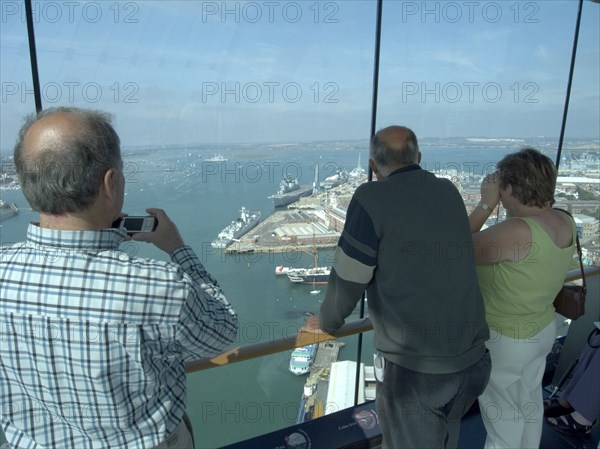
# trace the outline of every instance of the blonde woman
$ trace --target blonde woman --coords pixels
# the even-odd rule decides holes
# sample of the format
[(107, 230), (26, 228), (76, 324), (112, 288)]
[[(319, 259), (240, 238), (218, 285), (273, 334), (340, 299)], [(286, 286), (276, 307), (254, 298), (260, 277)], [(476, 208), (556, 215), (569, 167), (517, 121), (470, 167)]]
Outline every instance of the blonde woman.
[[(497, 165), (497, 171), (484, 179), (481, 188), (481, 201), (469, 217), (474, 244), (478, 278), (486, 309), (486, 317), (490, 330), (490, 340), (486, 343), (492, 358), (491, 378), (479, 401), (482, 416), (487, 432), (485, 448), (539, 448), (543, 421), (542, 382), (546, 357), (552, 347), (556, 334), (553, 300), (562, 285), (572, 259), (575, 247), (576, 226), (571, 217), (552, 208), (557, 174), (556, 168), (550, 159), (534, 149), (527, 148), (503, 158)], [(507, 219), (484, 230), (482, 226), (500, 201), (507, 212)]]

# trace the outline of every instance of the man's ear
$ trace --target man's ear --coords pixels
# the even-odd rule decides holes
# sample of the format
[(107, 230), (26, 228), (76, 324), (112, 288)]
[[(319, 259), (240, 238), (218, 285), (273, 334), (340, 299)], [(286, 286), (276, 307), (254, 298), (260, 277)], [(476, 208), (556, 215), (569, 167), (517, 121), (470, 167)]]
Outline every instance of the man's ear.
[(369, 166), (371, 169), (373, 173), (377, 174), (378, 171), (377, 166), (377, 165), (373, 159), (369, 159)]
[(102, 182), (102, 189), (106, 197), (112, 201), (116, 200), (118, 193), (118, 174), (115, 169), (111, 168), (106, 171), (103, 177)]
[(375, 175), (376, 179), (379, 181), (383, 180), (385, 178), (382, 174), (379, 168), (374, 160), (370, 159), (369, 160), (369, 165), (372, 171)]

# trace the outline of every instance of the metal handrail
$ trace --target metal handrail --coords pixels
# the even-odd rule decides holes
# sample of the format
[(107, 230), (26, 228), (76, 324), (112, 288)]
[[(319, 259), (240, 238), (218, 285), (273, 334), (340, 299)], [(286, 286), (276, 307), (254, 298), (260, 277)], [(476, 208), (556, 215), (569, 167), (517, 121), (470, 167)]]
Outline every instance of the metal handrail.
[[(565, 283), (572, 282), (578, 280), (582, 278), (581, 273), (579, 268), (569, 271), (565, 279)], [(600, 266), (584, 266), (584, 273), (586, 277), (597, 276), (595, 275), (600, 275)]]
[[(186, 363), (186, 374), (253, 359), (260, 357), (277, 353), (312, 344), (366, 332), (373, 330), (372, 324), (369, 318), (364, 318), (346, 324), (336, 332), (332, 334), (317, 334), (309, 332), (300, 332), (296, 335), (289, 336), (257, 343), (250, 344), (230, 349), (212, 358), (202, 359)], [(569, 272), (564, 282), (572, 282), (582, 278), (579, 268)], [(600, 267), (596, 266), (585, 267), (585, 274), (587, 277), (600, 275)]]
[(300, 332), (296, 335), (288, 336), (272, 340), (247, 345), (230, 349), (212, 358), (193, 361), (186, 364), (186, 372), (189, 373), (243, 361), (277, 353), (312, 344), (352, 335), (372, 330), (373, 328), (369, 318), (364, 318), (345, 325), (336, 332), (332, 334), (327, 334), (307, 332)]

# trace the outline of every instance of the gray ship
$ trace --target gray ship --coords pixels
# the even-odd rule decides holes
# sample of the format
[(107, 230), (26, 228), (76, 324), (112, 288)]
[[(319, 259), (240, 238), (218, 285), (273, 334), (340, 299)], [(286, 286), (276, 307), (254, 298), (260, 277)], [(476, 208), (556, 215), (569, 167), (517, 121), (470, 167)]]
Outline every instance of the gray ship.
[(215, 248), (225, 248), (258, 225), (261, 219), (261, 211), (250, 212), (243, 206), (240, 212), (240, 217), (234, 220), (218, 234), (217, 239), (212, 242), (211, 246)]
[(313, 191), (313, 187), (307, 186), (300, 186), (297, 178), (290, 176), (286, 176), (280, 183), (279, 191), (268, 198), (272, 199), (275, 207), (281, 207), (292, 203), (298, 200), (302, 197), (310, 196)]

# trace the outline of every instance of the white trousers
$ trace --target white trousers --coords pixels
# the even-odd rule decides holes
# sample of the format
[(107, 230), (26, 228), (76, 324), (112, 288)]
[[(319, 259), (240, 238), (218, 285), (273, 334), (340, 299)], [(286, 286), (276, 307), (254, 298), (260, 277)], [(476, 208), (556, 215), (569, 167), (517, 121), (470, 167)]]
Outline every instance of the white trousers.
[(498, 333), (490, 328), (490, 339), (486, 344), (492, 358), (492, 368), (489, 383), (479, 399), (481, 414), (487, 433), (484, 449), (539, 449), (543, 423), (543, 411), (542, 380), (545, 368), (546, 356), (551, 350), (556, 337), (556, 324), (554, 320), (536, 335), (526, 340), (516, 340)]

